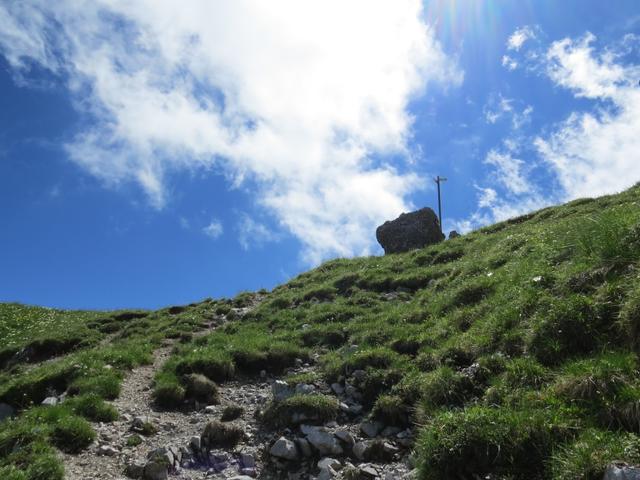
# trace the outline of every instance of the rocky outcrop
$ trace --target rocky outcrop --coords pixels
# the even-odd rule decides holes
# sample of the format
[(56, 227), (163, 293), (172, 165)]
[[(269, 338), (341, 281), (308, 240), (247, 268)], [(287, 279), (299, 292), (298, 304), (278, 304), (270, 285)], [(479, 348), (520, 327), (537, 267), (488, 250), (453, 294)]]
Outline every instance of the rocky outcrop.
[(440, 242), (445, 238), (441, 230), (437, 216), (433, 210), (429, 208), (424, 208), (414, 212), (401, 214), (398, 218), (392, 221), (387, 221), (376, 229), (376, 238), (385, 251), (385, 254), (405, 252), (414, 249), (422, 248), (426, 246)]

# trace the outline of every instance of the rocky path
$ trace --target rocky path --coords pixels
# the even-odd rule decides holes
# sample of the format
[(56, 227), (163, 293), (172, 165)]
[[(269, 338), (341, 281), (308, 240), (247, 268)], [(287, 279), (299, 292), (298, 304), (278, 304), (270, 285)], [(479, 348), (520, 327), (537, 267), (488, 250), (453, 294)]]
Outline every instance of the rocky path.
[[(113, 403), (121, 417), (113, 423), (96, 423), (94, 427), (98, 435), (97, 441), (87, 450), (77, 455), (64, 455), (66, 475), (69, 480), (108, 479), (125, 479), (124, 469), (131, 460), (144, 455), (151, 445), (156, 443), (159, 438), (140, 436), (142, 443), (136, 446), (128, 446), (126, 441), (136, 433), (131, 430), (133, 420), (137, 417), (146, 418), (159, 429), (157, 437), (167, 434), (171, 429), (175, 429), (173, 434), (189, 435), (196, 427), (186, 428), (184, 415), (167, 412), (154, 412), (151, 387), (154, 374), (168, 358), (172, 347), (167, 345), (155, 351), (153, 364), (132, 369), (124, 379), (120, 396)], [(177, 429), (178, 424), (183, 428)]]
[[(413, 478), (408, 462), (412, 433), (366, 421), (357, 402), (357, 389), (350, 385), (348, 380), (330, 386), (319, 379), (309, 384), (288, 385), (280, 379), (264, 375), (241, 381), (227, 382), (219, 387), (220, 405), (201, 406), (197, 411), (179, 412), (158, 410), (153, 402), (152, 385), (154, 376), (171, 354), (173, 344), (169, 342), (154, 352), (153, 364), (132, 369), (124, 379), (120, 396), (113, 403), (121, 417), (111, 423), (96, 423), (97, 440), (85, 451), (77, 455), (62, 454), (68, 480), (108, 480), (141, 477), (151, 480), (223, 479), (248, 480), (252, 478), (297, 480), (362, 479), (399, 480)], [(272, 399), (302, 392), (334, 396), (341, 409), (338, 419), (323, 425), (299, 425), (277, 432), (266, 430), (258, 418)], [(228, 423), (242, 433), (238, 445), (205, 449), (206, 436), (203, 432), (209, 423), (219, 421), (229, 406), (237, 407), (239, 417)], [(316, 366), (300, 363), (284, 374), (314, 373)], [(149, 457), (155, 453), (161, 464), (157, 472), (149, 472)], [(153, 430), (146, 436), (135, 432), (135, 426)], [(216, 325), (212, 325), (200, 334), (209, 333)]]

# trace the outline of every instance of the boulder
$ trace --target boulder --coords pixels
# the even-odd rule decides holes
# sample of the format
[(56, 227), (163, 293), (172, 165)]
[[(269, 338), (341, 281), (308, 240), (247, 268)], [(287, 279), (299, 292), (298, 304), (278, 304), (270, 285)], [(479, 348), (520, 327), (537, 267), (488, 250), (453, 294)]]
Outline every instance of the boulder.
[(311, 457), (313, 454), (310, 443), (305, 439), (307, 438), (301, 438), (301, 437), (296, 439), (296, 444), (298, 448), (304, 457)]
[(360, 430), (367, 436), (371, 438), (376, 437), (378, 434), (384, 427), (382, 423), (378, 421), (372, 421), (374, 422), (367, 421), (360, 424)]
[(640, 480), (640, 467), (632, 466), (621, 462), (609, 465), (605, 471), (604, 475), (603, 480)]
[(352, 449), (354, 456), (360, 460), (364, 460), (365, 456), (365, 453), (367, 449), (368, 445), (366, 442), (361, 441), (356, 443), (355, 444)]
[(287, 460), (294, 460), (298, 458), (298, 454), (297, 449), (294, 443), (284, 437), (280, 437), (272, 446), (269, 451), (270, 454), (275, 457)]
[(355, 440), (352, 434), (347, 430), (339, 430), (335, 432), (335, 436), (340, 440), (350, 446), (352, 446), (355, 444)]
[(165, 447), (161, 447), (154, 450), (150, 451), (147, 455), (149, 462), (165, 465), (169, 469), (175, 468), (173, 467), (179, 464), (181, 455), (176, 447), (167, 446)]
[(437, 216), (433, 210), (429, 208), (424, 208), (414, 212), (401, 214), (397, 219), (391, 221), (387, 221), (376, 229), (376, 238), (387, 254), (404, 252), (440, 242), (445, 238), (441, 230)]
[(454, 238), (460, 237), (460, 235), (456, 230), (452, 230), (451, 232), (450, 230), (449, 237), (447, 238), (451, 239), (455, 239)]
[(301, 426), (301, 431), (305, 434), (307, 439), (312, 446), (316, 448), (321, 455), (326, 455), (331, 454), (338, 455), (343, 453), (343, 449), (338, 440), (334, 436), (333, 434), (320, 427), (306, 426)]

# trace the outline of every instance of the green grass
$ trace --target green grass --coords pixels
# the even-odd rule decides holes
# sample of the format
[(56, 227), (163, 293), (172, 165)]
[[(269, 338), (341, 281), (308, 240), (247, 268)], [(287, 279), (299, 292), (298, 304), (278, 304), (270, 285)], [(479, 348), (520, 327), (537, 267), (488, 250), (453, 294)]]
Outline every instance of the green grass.
[(503, 408), (469, 407), (463, 410), (455, 410), (442, 412), (426, 425), (418, 441), (418, 454), (421, 479), (462, 478), (470, 478), (473, 474), (482, 476), (490, 474), (503, 475), (514, 475), (520, 478), (535, 478), (544, 474), (547, 459), (553, 453), (555, 445), (572, 437), (575, 426), (573, 421), (559, 413), (547, 410), (516, 410)]
[(606, 467), (613, 459), (634, 465), (640, 463), (640, 437), (630, 434), (592, 429), (586, 429), (577, 438), (563, 447), (553, 454), (550, 467), (552, 477), (556, 480), (572, 480), (576, 479), (593, 480), (598, 480), (602, 479)]
[(244, 431), (240, 426), (228, 423), (224, 423), (217, 421), (212, 421), (207, 424), (201, 436), (202, 446), (208, 449), (227, 448), (233, 448), (240, 442), (244, 435)]
[[(227, 332), (213, 334), (200, 346), (229, 344), (225, 357), (235, 365), (231, 377), (256, 374), (255, 370), (239, 368), (238, 355), (229, 351), (240, 348), (248, 358), (266, 358), (268, 347), (259, 345), (261, 334), (293, 347), (321, 352), (320, 367), (328, 382), (346, 379), (361, 390), (364, 405), (373, 416), (391, 424), (408, 425), (416, 421), (425, 425), (418, 455), (423, 473), (438, 464), (439, 450), (426, 447), (425, 435), (438, 425), (463, 425), (456, 432), (461, 450), (449, 449), (448, 461), (455, 465), (468, 460), (463, 440), (468, 433), (488, 452), (505, 452), (495, 463), (473, 451), (469, 460), (486, 473), (549, 475), (552, 454), (570, 444), (577, 433), (591, 427), (639, 431), (640, 390), (633, 378), (640, 335), (640, 280), (629, 266), (638, 266), (639, 190), (635, 188), (616, 196), (582, 201), (529, 214), (426, 249), (391, 256), (330, 261), (275, 289), (245, 321)], [(188, 344), (174, 361), (187, 361), (192, 354)], [(201, 362), (221, 354), (202, 350)], [(276, 422), (275, 429), (291, 424), (291, 417)], [(525, 459), (528, 448), (535, 448), (535, 459)]]
[(22, 305), (13, 303), (0, 304), (0, 349), (12, 347), (21, 348), (31, 343), (47, 340), (51, 342), (68, 338), (80, 339), (89, 332), (91, 337), (98, 336), (87, 327), (87, 323), (102, 316), (102, 312), (72, 311), (67, 311)]
[[(38, 403), (52, 391), (71, 395), (67, 406), (56, 410), (61, 419), (111, 418), (102, 401), (117, 396), (126, 370), (150, 361), (149, 354), (166, 338), (176, 339), (174, 353), (154, 379), (154, 398), (163, 408), (187, 408), (198, 394), (188, 387), (190, 375), (199, 374), (218, 384), (242, 378), (259, 378), (262, 369), (292, 384), (325, 381), (351, 383), (361, 392), (365, 414), (399, 426), (420, 425), (416, 456), (422, 478), (464, 478), (471, 472), (501, 478), (599, 478), (606, 464), (618, 458), (637, 463), (637, 435), (640, 431), (640, 385), (637, 355), (640, 349), (640, 186), (617, 195), (579, 200), (502, 222), (427, 248), (389, 256), (331, 260), (268, 292), (261, 292), (262, 303), (241, 319), (234, 309), (254, 304), (254, 296), (247, 291), (233, 299), (212, 300), (155, 311), (69, 312), (10, 304), (0, 304), (0, 400), (21, 409), (18, 419), (0, 424), (0, 470), (7, 478), (34, 478), (33, 467), (57, 469), (52, 422), (43, 420), (44, 429), (34, 429), (33, 415), (43, 415)], [(291, 428), (305, 414), (324, 422), (337, 414), (335, 398), (309, 394), (271, 405), (264, 418), (269, 429)], [(294, 376), (289, 370), (299, 360), (317, 365), (314, 375)], [(204, 337), (192, 334), (223, 315), (227, 324)], [(23, 446), (19, 455), (3, 447), (18, 438)], [(50, 478), (61, 478), (53, 469)]]
[(139, 435), (135, 434), (133, 435), (132, 435), (127, 438), (126, 445), (129, 447), (135, 447), (143, 443), (143, 438)]
[(269, 405), (262, 416), (264, 423), (272, 427), (279, 428), (285, 428), (294, 426), (301, 423), (322, 424), (336, 418), (338, 411), (338, 404), (336, 398), (327, 395), (319, 394), (311, 394), (309, 395), (295, 395), (279, 402), (274, 402)]
[(222, 422), (226, 422), (235, 420), (241, 417), (244, 412), (244, 408), (239, 405), (227, 405), (223, 410), (220, 418)]
[(74, 412), (75, 413), (92, 421), (99, 422), (111, 422), (117, 420), (119, 415), (115, 407), (105, 402), (104, 399), (97, 394), (93, 393), (94, 394), (81, 395), (73, 398), (68, 401), (69, 405)]
[(54, 444), (61, 450), (70, 453), (77, 453), (88, 447), (95, 438), (96, 434), (88, 422), (80, 417), (70, 416), (65, 416), (59, 420), (53, 428), (51, 437)]
[[(187, 334), (198, 329), (205, 319), (212, 316), (219, 303), (210, 301), (192, 305), (179, 313), (132, 311), (98, 312), (65, 311), (12, 304), (0, 304), (0, 380), (0, 402), (8, 403), (19, 411), (18, 417), (0, 423), (0, 478), (55, 480), (64, 478), (64, 470), (56, 449), (76, 453), (86, 448), (96, 436), (88, 421), (109, 422), (118, 418), (118, 412), (105, 401), (118, 397), (122, 380), (128, 370), (152, 361), (152, 352), (173, 329)], [(40, 402), (46, 397), (67, 392), (66, 402), (54, 407), (39, 407)]]

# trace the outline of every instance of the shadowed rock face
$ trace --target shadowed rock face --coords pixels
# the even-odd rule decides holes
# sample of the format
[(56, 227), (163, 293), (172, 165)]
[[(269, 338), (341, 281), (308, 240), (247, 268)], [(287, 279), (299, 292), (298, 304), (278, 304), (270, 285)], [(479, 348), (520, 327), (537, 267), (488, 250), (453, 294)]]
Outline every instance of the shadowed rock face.
[(404, 252), (440, 242), (445, 238), (441, 231), (437, 216), (433, 210), (429, 208), (424, 208), (414, 212), (401, 214), (398, 218), (392, 221), (387, 221), (376, 229), (376, 238), (383, 248), (386, 254)]

